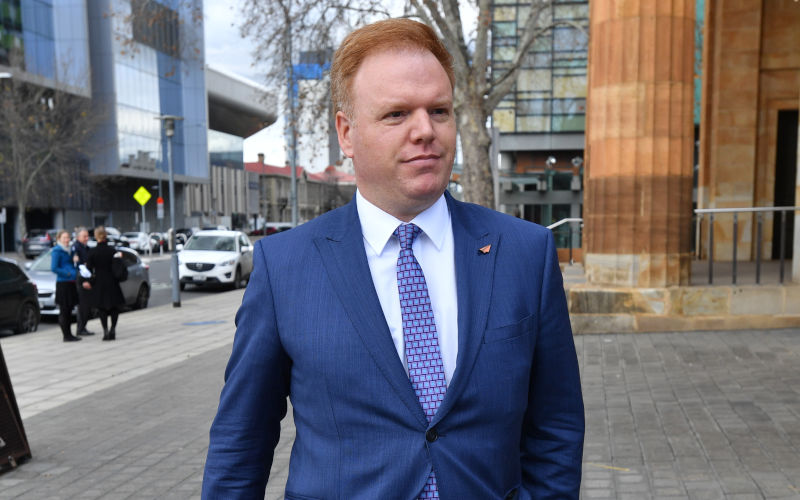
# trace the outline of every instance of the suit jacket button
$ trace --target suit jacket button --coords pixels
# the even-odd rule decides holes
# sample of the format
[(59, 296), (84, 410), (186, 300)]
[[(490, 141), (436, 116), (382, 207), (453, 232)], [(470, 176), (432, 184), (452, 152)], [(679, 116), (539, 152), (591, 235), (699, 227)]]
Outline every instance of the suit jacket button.
[(436, 429), (437, 428), (431, 428), (426, 432), (425, 436), (427, 441), (429, 442), (433, 442), (437, 440), (438, 438), (438, 433)]

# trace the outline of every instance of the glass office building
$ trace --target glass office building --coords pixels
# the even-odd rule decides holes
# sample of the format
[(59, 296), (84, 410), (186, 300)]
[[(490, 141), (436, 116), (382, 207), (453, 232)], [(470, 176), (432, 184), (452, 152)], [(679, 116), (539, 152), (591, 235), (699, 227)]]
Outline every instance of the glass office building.
[(91, 93), (87, 6), (85, 0), (0, 0), (0, 65), (23, 71), (22, 78), (34, 83), (50, 87), (55, 87), (88, 97)]
[(196, 181), (208, 178), (207, 127), (203, 50), (202, 2), (180, 0), (158, 1), (136, 0), (90, 0), (91, 55), (93, 69), (93, 86), (95, 98), (106, 107), (109, 121), (98, 139), (99, 151), (92, 164), (92, 171), (100, 174), (155, 178), (168, 171), (166, 142), (158, 116), (163, 115), (181, 116), (183, 120), (177, 122), (172, 144), (173, 169), (177, 179), (182, 182)]
[[(515, 89), (502, 101), (493, 114), (493, 124), (502, 133), (544, 133), (583, 132), (585, 127), (587, 58), (588, 42), (588, 1), (556, 1), (542, 19), (542, 23), (554, 23), (555, 27), (535, 41), (530, 51), (524, 58)], [(510, 65), (515, 52), (519, 36), (531, 11), (530, 4), (496, 0), (493, 11), (492, 48), (492, 71), (494, 79), (500, 77)]]
[[(539, 20), (540, 26), (553, 26), (537, 38), (523, 59), (516, 85), (492, 113), (492, 125), (497, 132), (495, 147), (499, 157), (500, 188), (498, 196), (501, 209), (525, 219), (546, 225), (568, 217), (580, 217), (582, 212), (582, 169), (586, 108), (589, 7), (587, 0), (555, 0), (543, 11)], [(511, 65), (526, 22), (531, 13), (531, 3), (514, 0), (495, 0), (493, 4), (492, 45), (492, 77), (496, 79), (502, 76)], [(568, 235), (557, 235), (559, 246), (567, 246)]]

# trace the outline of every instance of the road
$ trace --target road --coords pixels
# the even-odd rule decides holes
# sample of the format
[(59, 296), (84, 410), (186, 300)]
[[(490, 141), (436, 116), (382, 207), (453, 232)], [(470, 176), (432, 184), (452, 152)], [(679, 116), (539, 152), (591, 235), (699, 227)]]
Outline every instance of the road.
[[(152, 258), (143, 255), (145, 262), (149, 261), (150, 270), (151, 292), (149, 307), (155, 307), (160, 305), (172, 303), (172, 289), (170, 275), (170, 255), (164, 253), (164, 256), (157, 255)], [(212, 294), (225, 293), (231, 288), (220, 287), (214, 288), (200, 288), (189, 285), (185, 290), (180, 291), (180, 296), (181, 302)]]
[[(150, 308), (172, 303), (172, 290), (170, 276), (170, 254), (165, 254), (161, 256), (157, 254), (151, 258), (146, 255), (141, 256), (144, 262), (150, 266), (151, 295), (148, 306)], [(229, 293), (230, 287), (201, 288), (189, 286), (184, 290), (180, 292), (180, 299), (182, 303), (211, 295)], [(49, 316), (43, 316), (38, 330), (48, 332), (52, 330), (54, 332), (58, 331), (57, 317)], [(92, 320), (88, 325), (90, 331), (101, 331), (98, 321)], [(2, 331), (0, 338), (3, 332), (7, 334), (11, 331)]]

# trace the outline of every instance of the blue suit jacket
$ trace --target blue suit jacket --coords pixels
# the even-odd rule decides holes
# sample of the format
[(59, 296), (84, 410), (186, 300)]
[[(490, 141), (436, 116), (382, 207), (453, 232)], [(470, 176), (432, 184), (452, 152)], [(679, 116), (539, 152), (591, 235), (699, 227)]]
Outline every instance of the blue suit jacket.
[[(203, 486), (203, 498), (262, 498), (289, 395), (292, 403), (296, 434), (290, 461), (286, 499), (413, 499), (420, 493), (431, 468), (435, 470), (441, 499), (543, 498), (578, 498), (584, 430), (584, 417), (577, 361), (552, 233), (542, 227), (474, 205), (456, 201), (447, 195), (454, 233), (459, 346), (456, 369), (442, 405), (429, 425), (394, 347), (369, 271), (355, 201), (290, 231), (259, 240), (254, 253), (255, 268), (236, 318), (237, 330), (217, 415), (212, 426)], [(488, 254), (478, 250), (491, 244)]]

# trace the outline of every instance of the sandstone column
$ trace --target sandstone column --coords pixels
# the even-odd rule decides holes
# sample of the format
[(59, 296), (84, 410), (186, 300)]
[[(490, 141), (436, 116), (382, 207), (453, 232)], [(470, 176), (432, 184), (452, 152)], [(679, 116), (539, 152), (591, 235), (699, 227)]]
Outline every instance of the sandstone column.
[[(794, 218), (793, 250), (792, 271), (792, 282), (800, 284), (800, 211), (794, 211)], [(800, 206), (800, 168), (797, 168), (796, 174), (795, 191), (795, 206)], [(797, 160), (799, 166), (800, 164), (800, 127), (798, 127), (798, 133)], [(800, 110), (800, 101), (797, 106)]]
[(590, 284), (654, 287), (688, 284), (690, 260), (693, 123), (693, 70), (695, 11), (695, 0), (605, 0), (590, 3), (590, 42), (587, 123), (587, 167), (585, 173), (585, 269)]

